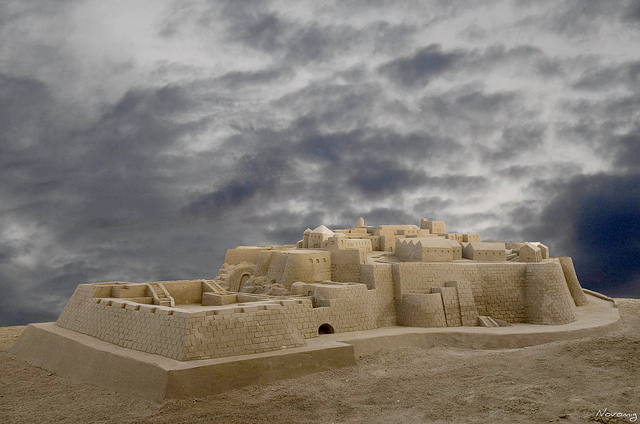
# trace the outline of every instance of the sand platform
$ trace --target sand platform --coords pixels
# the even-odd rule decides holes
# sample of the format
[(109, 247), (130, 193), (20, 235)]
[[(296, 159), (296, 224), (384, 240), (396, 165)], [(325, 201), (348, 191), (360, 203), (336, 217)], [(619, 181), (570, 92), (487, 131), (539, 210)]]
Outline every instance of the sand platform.
[(576, 322), (560, 325), (513, 324), (507, 327), (460, 327), (426, 328), (394, 326), (372, 330), (323, 335), (306, 341), (306, 346), (270, 352), (215, 359), (180, 361), (157, 355), (128, 349), (82, 334), (61, 328), (52, 323), (30, 324), (11, 349), (12, 354), (29, 363), (64, 377), (86, 382), (112, 390), (158, 402), (173, 398), (202, 397), (254, 384), (266, 383), (357, 364), (357, 357), (374, 354), (381, 349), (408, 346), (426, 348), (440, 346), (468, 349), (513, 349), (553, 342), (602, 335), (618, 329), (620, 316), (614, 302), (601, 295), (586, 293), (589, 303), (576, 309)]

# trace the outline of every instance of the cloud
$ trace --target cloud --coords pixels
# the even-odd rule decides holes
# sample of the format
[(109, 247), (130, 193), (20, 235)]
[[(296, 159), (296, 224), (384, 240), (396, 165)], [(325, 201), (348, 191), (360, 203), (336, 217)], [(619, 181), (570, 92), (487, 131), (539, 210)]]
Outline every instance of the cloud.
[(580, 90), (599, 91), (606, 90), (620, 86), (626, 87), (631, 90), (635, 90), (640, 83), (640, 61), (632, 61), (613, 66), (605, 66), (587, 70), (573, 85), (574, 88)]
[(617, 137), (616, 141), (617, 143), (617, 151), (615, 154), (615, 159), (614, 163), (615, 165), (632, 172), (637, 172), (640, 167), (640, 127), (636, 127), (631, 131), (624, 135)]
[[(554, 251), (572, 254), (594, 288), (597, 274), (620, 266), (617, 282), (634, 275), (634, 258), (604, 256), (600, 271), (587, 265), (600, 251), (587, 241), (590, 226), (615, 214), (614, 206), (634, 217), (632, 204), (618, 203), (607, 191), (636, 200), (632, 179), (638, 165), (638, 119), (637, 70), (635, 1), (602, 6), (593, 2), (557, 2), (489, 1), (470, 5), (462, 1), (292, 3), (245, 1), (185, 1), (159, 0), (152, 9), (134, 0), (126, 12), (103, 2), (9, 2), (0, 11), (0, 62), (0, 284), (5, 295), (0, 301), (0, 324), (55, 318), (78, 283), (214, 277), (227, 249), (239, 245), (295, 243), (307, 226), (351, 227), (361, 215), (368, 224), (416, 223), (422, 217), (445, 220), (450, 230), (480, 232), (484, 238), (528, 238), (553, 244)], [(634, 235), (623, 218), (617, 226)], [(571, 208), (579, 204), (587, 215)]]
[(517, 25), (531, 24), (539, 26), (546, 30), (550, 30), (563, 36), (571, 38), (589, 36), (596, 36), (604, 26), (627, 20), (636, 11), (632, 1), (616, 1), (605, 4), (596, 0), (579, 0), (543, 1), (519, 0), (515, 2), (517, 6), (522, 6), (532, 12)]
[(523, 234), (528, 238), (539, 238), (552, 247), (552, 255), (572, 256), (581, 282), (587, 288), (617, 296), (640, 297), (640, 177), (636, 175), (612, 175), (599, 174), (588, 176), (579, 176), (559, 185), (549, 203), (542, 211), (537, 222), (536, 215), (525, 217), (527, 221), (537, 223), (524, 227)]
[(455, 66), (464, 56), (464, 51), (443, 52), (441, 46), (436, 44), (432, 44), (420, 49), (410, 56), (400, 58), (387, 62), (379, 67), (378, 71), (392, 81), (406, 87), (424, 86), (428, 84), (431, 79), (455, 68)]

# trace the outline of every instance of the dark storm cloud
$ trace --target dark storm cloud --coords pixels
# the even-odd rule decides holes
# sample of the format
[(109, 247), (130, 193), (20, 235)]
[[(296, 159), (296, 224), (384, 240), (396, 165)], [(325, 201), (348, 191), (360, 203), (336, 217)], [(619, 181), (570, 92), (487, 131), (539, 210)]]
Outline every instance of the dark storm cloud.
[(437, 44), (432, 44), (420, 49), (410, 56), (399, 58), (381, 65), (377, 70), (383, 75), (395, 82), (406, 87), (423, 86), (427, 85), (431, 79), (453, 69), (464, 55), (464, 51), (443, 52), (441, 46)]
[(620, 64), (616, 66), (608, 66), (587, 70), (573, 85), (574, 88), (579, 90), (600, 91), (609, 90), (621, 86), (635, 91), (640, 85), (640, 61), (633, 61)]
[(376, 160), (358, 164), (352, 168), (355, 171), (350, 178), (350, 184), (361, 191), (365, 195), (371, 197), (383, 197), (395, 192), (413, 190), (425, 184), (427, 180), (427, 176), (425, 172), (421, 170), (413, 170), (404, 168), (394, 161), (388, 160)]
[(598, 33), (603, 24), (633, 21), (637, 11), (637, 0), (615, 0), (607, 2), (602, 2), (598, 0), (538, 0), (534, 1), (528, 0), (517, 0), (515, 4), (524, 11), (532, 12), (516, 25), (534, 25), (551, 30), (564, 36), (575, 37)]
[(386, 104), (386, 95), (378, 84), (365, 82), (348, 84), (325, 83), (313, 83), (301, 89), (277, 99), (273, 105), (279, 108), (295, 111), (298, 117), (296, 121), (296, 131), (317, 134), (319, 126), (328, 126), (333, 128), (374, 125), (379, 113), (378, 108)]
[(640, 168), (640, 127), (636, 127), (630, 132), (615, 139), (615, 146), (616, 150), (614, 164), (631, 172), (637, 172)]
[[(514, 15), (523, 19), (524, 27), (482, 21), (484, 39), (459, 38), (466, 22), (481, 21), (499, 2), (428, 1), (367, 1), (297, 4), (287, 9), (274, 1), (219, 1), (171, 2), (163, 26), (143, 29), (163, 20), (161, 14), (122, 35), (127, 44), (82, 30), (75, 12), (94, 10), (66, 8), (76, 2), (12, 2), (0, 9), (2, 74), (0, 78), (0, 286), (0, 325), (55, 318), (78, 283), (114, 280), (130, 281), (214, 277), (227, 249), (238, 245), (296, 243), (307, 226), (352, 227), (361, 215), (369, 225), (418, 222), (420, 217), (446, 220), (449, 230), (481, 232), (484, 237), (517, 238), (522, 227), (532, 239), (561, 244), (561, 226), (549, 231), (539, 221), (540, 212), (554, 218), (553, 209), (566, 214), (567, 227), (577, 233), (583, 216), (562, 210), (562, 198), (573, 199), (598, 216), (581, 185), (566, 181), (583, 170), (609, 168), (609, 173), (633, 173), (638, 161), (637, 59), (609, 65), (596, 43), (589, 46), (594, 52), (587, 60), (581, 43), (570, 45), (577, 50), (563, 55), (563, 46), (546, 49), (538, 37), (550, 26), (563, 36), (574, 37), (625, 19), (624, 31), (632, 27), (636, 3), (614, 3), (610, 10), (591, 2), (515, 2)], [(606, 188), (636, 199), (621, 175), (592, 190), (609, 205)], [(579, 147), (586, 157), (549, 158), (545, 150), (555, 143)], [(129, 66), (115, 87), (107, 73), (123, 62)], [(105, 28), (119, 14), (103, 4)], [(501, 187), (521, 197), (508, 204)], [(64, 36), (50, 37), (52, 28), (64, 28)], [(544, 210), (548, 198), (555, 192), (559, 196)], [(11, 49), (20, 45), (20, 56)]]
[(262, 197), (264, 201), (268, 201), (264, 196), (273, 195), (279, 188), (282, 179), (291, 169), (285, 152), (278, 149), (267, 148), (261, 150), (258, 154), (244, 155), (237, 160), (233, 178), (222, 187), (208, 193), (201, 194), (187, 206), (186, 211), (195, 216), (204, 216), (217, 217), (241, 205), (247, 201), (257, 196)]
[[(49, 91), (43, 83), (32, 78), (16, 77), (8, 75), (0, 74), (0, 128), (0, 147), (3, 151), (4, 162), (8, 160), (16, 166), (18, 161), (15, 157), (11, 158), (10, 153), (19, 152), (43, 134), (50, 122), (53, 105), (53, 100)], [(28, 158), (20, 158), (24, 161)]]
[[(50, 236), (29, 245), (3, 244), (3, 257), (9, 257), (9, 263), (3, 262), (3, 285), (11, 285), (20, 301), (7, 311), (19, 310), (30, 319), (41, 317), (53, 318), (78, 283), (103, 279), (115, 270), (125, 270), (122, 277), (143, 275), (144, 262), (155, 251), (149, 248), (148, 231), (164, 233), (160, 246), (171, 240), (173, 228), (167, 226), (167, 219), (177, 210), (174, 184), (175, 166), (182, 164), (171, 152), (184, 134), (196, 134), (206, 126), (206, 121), (184, 119), (183, 115), (195, 107), (191, 97), (178, 87), (165, 87), (149, 90), (131, 90), (91, 122), (82, 122), (81, 128), (57, 112), (59, 105), (50, 94), (45, 84), (36, 80), (3, 76), (0, 80), (0, 150), (0, 168), (3, 211), (0, 228), (7, 234), (15, 233), (14, 225), (40, 228)], [(51, 258), (37, 252), (50, 243), (57, 246)], [(17, 260), (22, 256), (35, 257), (24, 263)], [(160, 274), (166, 272), (159, 266), (153, 272)], [(176, 270), (186, 269), (173, 261)], [(58, 255), (72, 259), (59, 260)], [(172, 226), (183, 225), (174, 220)]]
[(416, 213), (422, 217), (429, 218), (435, 213), (454, 204), (454, 202), (452, 199), (448, 199), (438, 196), (430, 196), (426, 197), (417, 198), (413, 205), (413, 209)]
[(358, 161), (364, 165), (370, 160), (380, 157), (390, 157), (399, 163), (421, 161), (427, 161), (438, 156), (452, 154), (460, 149), (461, 145), (452, 139), (432, 135), (427, 132), (402, 134), (388, 129), (370, 128), (364, 127), (352, 131), (323, 134), (321, 130), (322, 123), (313, 118), (304, 118), (294, 123), (294, 131), (299, 138), (298, 147), (300, 153), (307, 156), (312, 160), (318, 159), (327, 161), (330, 165), (345, 160)]
[(531, 154), (531, 152), (544, 147), (544, 140), (546, 129), (542, 124), (535, 123), (533, 124), (526, 124), (517, 126), (511, 125), (503, 129), (499, 142), (496, 147), (488, 148), (482, 148), (482, 156), (484, 160), (494, 162), (511, 160), (519, 156)]
[(637, 140), (638, 128), (637, 123), (640, 118), (640, 97), (636, 95), (614, 95), (600, 100), (577, 100), (567, 101), (562, 104), (566, 121), (557, 124), (558, 134), (566, 141), (581, 146), (588, 146), (601, 157), (611, 161), (612, 165), (633, 171), (637, 166), (638, 161), (637, 150)]
[(215, 81), (228, 88), (237, 88), (249, 85), (274, 83), (285, 78), (290, 78), (294, 75), (291, 70), (282, 68), (273, 68), (275, 69), (270, 69), (255, 71), (235, 71), (227, 73), (217, 78)]
[[(406, 24), (395, 24), (381, 20), (359, 27), (342, 24), (327, 24), (320, 21), (302, 22), (286, 17), (265, 5), (258, 8), (239, 2), (233, 2), (223, 9), (224, 20), (230, 23), (228, 30), (228, 40), (232, 42), (240, 41), (251, 48), (280, 56), (287, 63), (303, 65), (314, 62), (330, 60), (335, 57), (349, 52), (356, 53), (358, 49), (381, 52), (399, 48), (415, 32), (416, 28)], [(352, 13), (357, 13), (358, 5), (349, 5), (355, 9)], [(372, 4), (365, 7), (370, 10)], [(215, 8), (211, 11), (215, 13)]]
[(583, 168), (580, 164), (564, 161), (552, 162), (542, 165), (510, 165), (496, 170), (496, 175), (509, 180), (534, 181), (541, 178), (548, 179), (555, 179), (565, 177), (568, 175), (582, 174)]
[(490, 131), (494, 131), (499, 125), (504, 116), (526, 107), (523, 101), (516, 92), (488, 92), (472, 87), (462, 87), (455, 88), (437, 96), (433, 95), (426, 95), (421, 103), (421, 108), (426, 114), (433, 115), (443, 121), (453, 121), (467, 125), (474, 124), (474, 131), (478, 131), (478, 127), (485, 127)]
[[(419, 225), (419, 216), (418, 218), (409, 214), (403, 209), (399, 208), (378, 207), (367, 211), (365, 218), (365, 225), (391, 225), (401, 223)], [(351, 222), (346, 223), (348, 228), (352, 227), (356, 221), (354, 220)]]
[(278, 59), (279, 63), (289, 66), (302, 66), (330, 61), (342, 55), (353, 54), (364, 51), (379, 52), (388, 52), (399, 48), (409, 40), (416, 28), (410, 25), (390, 23), (383, 20), (371, 22), (363, 26), (359, 26), (329, 22), (324, 22), (321, 15), (308, 21), (292, 18), (290, 13), (283, 13), (268, 2), (231, 2), (223, 1), (205, 5), (203, 9), (192, 10), (192, 6), (175, 5), (176, 12), (165, 24), (160, 33), (165, 36), (174, 36), (180, 32), (181, 28), (195, 26), (198, 34), (216, 32), (222, 21), (225, 25), (225, 41), (231, 44), (239, 44)]
[(630, 0), (623, 14), (623, 20), (630, 21), (637, 24), (637, 21), (640, 21), (640, 1), (636, 0)]
[(526, 238), (539, 237), (552, 247), (554, 256), (572, 256), (582, 284), (588, 288), (619, 296), (640, 296), (640, 179), (639, 175), (610, 175), (598, 174), (590, 176), (579, 176), (558, 187), (550, 201), (539, 216), (539, 221), (524, 228), (523, 233)]

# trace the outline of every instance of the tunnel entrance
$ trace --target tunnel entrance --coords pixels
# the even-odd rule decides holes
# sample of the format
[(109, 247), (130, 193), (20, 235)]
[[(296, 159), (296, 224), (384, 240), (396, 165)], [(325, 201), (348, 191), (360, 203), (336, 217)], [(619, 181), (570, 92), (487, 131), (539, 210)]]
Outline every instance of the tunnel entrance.
[(320, 326), (318, 330), (318, 334), (322, 335), (323, 334), (334, 334), (335, 332), (334, 328), (330, 325), (330, 324), (326, 323)]

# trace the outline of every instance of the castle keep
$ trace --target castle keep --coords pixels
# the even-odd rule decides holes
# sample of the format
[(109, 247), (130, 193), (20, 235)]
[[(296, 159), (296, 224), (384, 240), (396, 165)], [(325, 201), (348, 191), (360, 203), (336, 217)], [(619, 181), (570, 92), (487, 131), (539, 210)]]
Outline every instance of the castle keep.
[(353, 229), (331, 230), (323, 225), (305, 231), (296, 245), (239, 247), (228, 250), (223, 265), (215, 279), (169, 281), (137, 284), (117, 282), (79, 285), (57, 321), (57, 326), (93, 337), (116, 345), (181, 361), (225, 357), (304, 346), (306, 340), (325, 334), (369, 330), (387, 326), (435, 327), (480, 326), (507, 326), (513, 323), (557, 325), (575, 321), (575, 308), (587, 302), (576, 276), (571, 258), (550, 258), (548, 248), (539, 242), (482, 242), (478, 234), (447, 233), (444, 222), (422, 219), (418, 225), (392, 225), (366, 226), (362, 217)]

